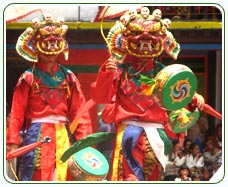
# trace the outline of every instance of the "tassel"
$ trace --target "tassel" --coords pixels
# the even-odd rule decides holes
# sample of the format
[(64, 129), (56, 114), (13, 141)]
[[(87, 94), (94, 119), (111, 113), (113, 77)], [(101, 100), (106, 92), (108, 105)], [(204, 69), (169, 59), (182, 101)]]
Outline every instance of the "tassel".
[(182, 123), (185, 124), (189, 122), (189, 120), (188, 116), (187, 116), (185, 111), (182, 109), (182, 111), (181, 109), (177, 119), (178, 120)]
[(63, 53), (64, 55), (64, 59), (67, 61), (69, 58), (69, 49), (67, 48), (68, 49), (64, 49)]
[(71, 93), (69, 85), (67, 83), (67, 88), (66, 86), (67, 90), (67, 98), (70, 98), (71, 97)]
[(176, 121), (178, 117), (179, 110), (177, 111), (171, 115), (170, 116), (170, 120), (172, 121)]
[(39, 84), (36, 82), (34, 82), (33, 85), (33, 92), (36, 93), (39, 89)]
[(154, 85), (145, 87), (145, 89), (143, 89), (142, 93), (145, 95), (149, 96), (152, 95), (153, 92), (156, 85), (155, 83)]
[(145, 95), (150, 96), (148, 95), (152, 95), (153, 92), (156, 85), (157, 85), (157, 81), (153, 79), (148, 77), (141, 74), (138, 76), (140, 76), (139, 81), (141, 84), (143, 89), (142, 93)]
[(170, 116), (170, 120), (173, 121), (177, 121), (177, 119), (180, 123), (185, 124), (189, 122), (189, 119), (186, 113), (187, 113), (187, 110), (184, 108), (181, 109), (176, 111), (171, 115)]

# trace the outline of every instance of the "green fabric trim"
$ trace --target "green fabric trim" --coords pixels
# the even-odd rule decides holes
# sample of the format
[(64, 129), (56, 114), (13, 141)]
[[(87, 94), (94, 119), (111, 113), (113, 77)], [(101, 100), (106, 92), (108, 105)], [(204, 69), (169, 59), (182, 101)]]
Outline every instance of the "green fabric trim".
[(60, 68), (57, 72), (55, 72), (53, 76), (50, 76), (50, 74), (44, 72), (39, 69), (36, 69), (36, 75), (39, 80), (40, 78), (42, 82), (47, 86), (57, 86), (61, 84), (64, 80), (65, 78), (63, 73)]
[(151, 85), (155, 84), (156, 81), (152, 78), (150, 78), (146, 76), (145, 76), (142, 74), (138, 75), (140, 76), (139, 80), (142, 84), (143, 83), (147, 85)]
[(77, 141), (68, 149), (64, 152), (61, 158), (61, 159), (64, 163), (70, 156), (79, 151), (87, 147), (95, 145), (102, 142), (108, 141), (114, 139), (115, 135), (116, 135), (115, 133), (107, 132), (96, 132), (98, 133), (91, 134)]
[(171, 151), (173, 147), (173, 145), (171, 141), (167, 136), (164, 130), (165, 129), (158, 128), (160, 129), (157, 129), (158, 132), (160, 136), (163, 141), (165, 146), (164, 153), (166, 155), (168, 155)]

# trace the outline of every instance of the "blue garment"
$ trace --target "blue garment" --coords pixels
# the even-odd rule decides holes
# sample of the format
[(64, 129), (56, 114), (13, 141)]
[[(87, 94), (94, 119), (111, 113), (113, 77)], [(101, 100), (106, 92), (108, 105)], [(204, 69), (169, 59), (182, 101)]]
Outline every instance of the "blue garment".
[(123, 136), (122, 143), (123, 153), (127, 161), (129, 166), (131, 169), (135, 174), (140, 181), (144, 181), (145, 180), (144, 175), (143, 169), (140, 164), (133, 156), (132, 152), (140, 135), (144, 129), (141, 127), (139, 127), (131, 125), (128, 124), (126, 128), (125, 129)]
[[(20, 180), (23, 181), (31, 181), (32, 179), (34, 169), (35, 165), (34, 161), (36, 160), (37, 153), (36, 149), (34, 149), (25, 154), (20, 157), (20, 164), (19, 168)], [(39, 139), (40, 131), (41, 127), (41, 123), (32, 123), (26, 134), (26, 137), (25, 135), (22, 147), (23, 146), (29, 145), (29, 144), (37, 142)]]

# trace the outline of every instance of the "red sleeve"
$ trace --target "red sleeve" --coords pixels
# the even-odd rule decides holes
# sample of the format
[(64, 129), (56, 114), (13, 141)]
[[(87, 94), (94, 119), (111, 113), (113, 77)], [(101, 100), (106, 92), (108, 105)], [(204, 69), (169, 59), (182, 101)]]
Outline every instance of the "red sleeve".
[(110, 103), (112, 100), (115, 93), (116, 88), (115, 87), (115, 79), (116, 73), (114, 72), (106, 72), (105, 69), (105, 62), (100, 68), (98, 74), (96, 82), (94, 82), (91, 86), (91, 96), (93, 100), (97, 103)]
[(9, 144), (10, 143), (19, 145), (20, 131), (22, 128), (24, 123), (24, 119), (28, 102), (28, 98), (30, 90), (30, 88), (28, 84), (24, 81), (21, 81), (16, 87), (13, 96), (11, 111), (11, 114), (9, 126), (7, 133), (7, 144)]
[[(68, 117), (71, 123), (74, 120), (77, 114), (84, 105), (85, 105), (86, 101), (83, 93), (81, 89), (81, 86), (78, 80), (78, 79), (75, 80), (77, 81), (73, 83), (73, 86), (71, 92), (71, 98), (69, 106), (69, 110)], [(83, 138), (83, 137), (92, 133), (92, 128), (91, 121), (90, 117), (89, 112), (85, 112), (81, 118), (80, 117), (80, 121), (74, 133), (75, 136), (77, 140)]]

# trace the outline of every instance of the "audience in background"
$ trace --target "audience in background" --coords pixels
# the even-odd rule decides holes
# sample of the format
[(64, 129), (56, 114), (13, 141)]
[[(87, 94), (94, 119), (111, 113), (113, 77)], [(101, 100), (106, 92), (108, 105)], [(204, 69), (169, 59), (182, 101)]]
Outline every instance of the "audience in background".
[(191, 150), (190, 149), (191, 144), (193, 143), (191, 139), (186, 139), (184, 140), (183, 149), (183, 153), (188, 154), (190, 154)]
[(193, 182), (194, 181), (200, 181), (201, 179), (201, 169), (195, 166), (191, 168), (190, 171), (190, 176)]
[(204, 165), (204, 158), (202, 153), (201, 153), (199, 145), (195, 143), (191, 143), (193, 144), (190, 147), (191, 153), (186, 155), (186, 164), (190, 169), (195, 166), (195, 167), (202, 168)]
[(175, 181), (191, 181), (190, 172), (189, 168), (185, 165), (181, 166), (178, 172), (178, 177), (175, 178)]
[(192, 173), (191, 176), (192, 181), (201, 181), (201, 177), (200, 173), (199, 173), (195, 172), (197, 173)]
[(213, 163), (215, 163), (219, 158), (221, 154), (221, 149), (217, 148), (214, 143), (211, 139), (207, 139), (205, 142), (204, 147), (204, 153), (203, 151), (204, 161), (206, 166), (212, 167)]
[[(205, 133), (205, 137), (202, 137), (202, 144), (203, 149), (200, 149), (199, 142), (192, 140), (190, 136), (186, 136), (186, 140), (185, 138), (184, 143), (182, 150), (178, 141), (173, 141), (173, 151), (169, 154), (168, 158), (169, 160), (163, 180), (166, 181), (209, 181), (216, 172), (220, 167), (222, 163), (222, 124), (217, 124), (215, 131), (211, 136), (207, 136), (207, 133)], [(206, 124), (208, 123), (203, 120)]]
[(222, 125), (221, 123), (217, 125), (215, 131), (215, 133), (210, 136), (209, 137), (208, 139), (212, 140), (214, 144), (215, 147), (221, 149), (222, 149)]
[(168, 162), (166, 166), (166, 170), (164, 174), (164, 180), (170, 180), (170, 178), (171, 178), (175, 179), (178, 175), (178, 171), (181, 166), (185, 164), (186, 160), (185, 154), (184, 154), (181, 146), (179, 142), (180, 141), (174, 141), (173, 144), (173, 148), (171, 152), (169, 153), (168, 158)]
[(212, 172), (211, 168), (210, 170), (208, 166), (204, 166), (201, 171), (202, 175), (201, 176), (201, 181), (209, 181), (212, 176)]

